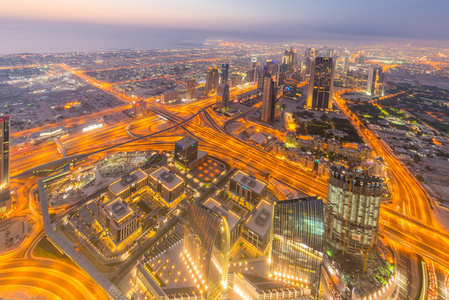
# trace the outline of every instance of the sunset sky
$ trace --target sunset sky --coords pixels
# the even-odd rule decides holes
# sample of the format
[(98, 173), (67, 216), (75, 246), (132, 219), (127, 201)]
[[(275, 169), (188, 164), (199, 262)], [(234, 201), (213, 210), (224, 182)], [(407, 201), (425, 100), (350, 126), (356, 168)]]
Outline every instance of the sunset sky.
[[(443, 0), (279, 0), (275, 1), (257, 0), (228, 0), (224, 1), (208, 0), (81, 0), (5, 0), (0, 2), (0, 38), (4, 43), (17, 44), (28, 41), (32, 52), (38, 46), (32, 40), (40, 36), (60, 41), (58, 33), (65, 39), (67, 33), (70, 37), (88, 35), (92, 40), (91, 44), (110, 35), (116, 34), (125, 38), (137, 30), (146, 30), (152, 34), (161, 34), (157, 29), (174, 30), (181, 35), (188, 31), (195, 32), (205, 31), (211, 33), (227, 33), (229, 37), (252, 38), (258, 35), (266, 39), (270, 37), (284, 37), (301, 39), (310, 38), (326, 40), (349, 40), (355, 38), (361, 38), (365, 40), (384, 38), (389, 39), (417, 39), (449, 41), (449, 19), (446, 15), (449, 11), (449, 0)], [(6, 49), (0, 52), (17, 51), (4, 45)], [(141, 47), (131, 43), (129, 47)], [(111, 41), (117, 38), (110, 36)], [(117, 47), (111, 43), (110, 47)]]

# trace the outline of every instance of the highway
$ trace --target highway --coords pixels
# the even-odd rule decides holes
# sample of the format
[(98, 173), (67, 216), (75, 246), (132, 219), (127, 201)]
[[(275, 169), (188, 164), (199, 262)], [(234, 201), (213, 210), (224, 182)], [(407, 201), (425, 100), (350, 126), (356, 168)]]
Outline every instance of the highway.
[[(255, 146), (250, 145), (235, 137), (226, 128), (227, 122), (220, 122), (209, 108), (217, 101), (217, 97), (211, 97), (189, 104), (165, 106), (153, 102), (150, 108), (151, 112), (141, 118), (127, 120), (111, 126), (106, 126), (90, 132), (73, 134), (60, 140), (69, 156), (77, 154), (94, 155), (89, 161), (97, 161), (110, 153), (125, 151), (172, 150), (175, 141), (187, 134), (200, 140), (200, 149), (209, 152), (211, 156), (217, 157), (266, 181), (266, 175), (307, 194), (327, 198), (327, 182), (321, 178), (271, 154)], [(431, 205), (419, 184), (405, 169), (373, 133), (360, 122), (355, 115), (348, 111), (346, 105), (337, 92), (335, 96), (340, 107), (357, 127), (362, 136), (377, 154), (384, 157), (392, 174), (391, 182), (394, 200), (404, 209), (397, 213), (388, 208), (382, 208), (380, 230), (381, 234), (404, 245), (448, 268), (449, 257), (447, 249), (449, 237), (434, 221), (431, 214)], [(30, 237), (23, 242), (17, 250), (0, 258), (0, 285), (15, 285), (20, 278), (12, 273), (23, 275), (25, 282), (20, 281), (20, 285), (40, 286), (62, 299), (80, 299), (78, 292), (85, 293), (84, 298), (97, 297), (101, 298), (106, 294), (94, 286), (92, 280), (83, 277), (83, 272), (78, 269), (55, 261), (47, 260), (42, 261), (29, 256), (22, 258), (27, 248), (32, 247), (40, 239), (43, 227), (39, 212), (30, 199), (30, 190), (40, 177), (28, 175), (12, 180), (12, 187), (18, 190), (18, 208), (12, 215), (17, 216), (26, 215), (31, 217), (37, 224)], [(15, 176), (31, 168), (62, 158), (55, 144), (41, 144), (33, 147), (23, 152), (11, 155), (11, 176)], [(118, 91), (109, 84), (96, 81), (78, 70), (67, 69), (90, 83), (128, 103), (136, 99)], [(62, 123), (68, 126), (89, 120), (89, 116), (84, 116), (77, 120), (67, 120)], [(231, 97), (255, 88), (253, 85), (245, 88), (231, 91)], [(263, 130), (282, 138), (282, 134), (267, 127), (258, 125)], [(61, 284), (67, 288), (56, 291), (55, 287)], [(69, 296), (67, 290), (72, 291), (74, 296)], [(6, 276), (13, 276), (10, 281)]]

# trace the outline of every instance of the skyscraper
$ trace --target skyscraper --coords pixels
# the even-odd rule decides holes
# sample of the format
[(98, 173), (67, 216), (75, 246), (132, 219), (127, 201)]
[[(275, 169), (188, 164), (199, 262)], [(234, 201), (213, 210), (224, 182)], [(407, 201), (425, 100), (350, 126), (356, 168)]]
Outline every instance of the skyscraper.
[(263, 92), (262, 99), (262, 113), (261, 120), (264, 122), (269, 123), (269, 122), (273, 121), (275, 112), (276, 95), (274, 82), (270, 75), (266, 74), (264, 78)]
[(344, 167), (332, 166), (330, 170), (327, 204), (326, 205), (327, 217), (325, 227), (326, 238), (328, 243), (331, 247), (353, 256), (358, 257), (362, 256), (372, 249), (376, 249), (378, 234), (378, 225), (381, 195), (382, 195), (383, 183), (382, 179), (350, 170)]
[(221, 76), (221, 84), (227, 84), (228, 80), (229, 64), (227, 63), (221, 65), (222, 69)]
[(0, 154), (0, 216), (11, 209), (10, 186), (10, 178), (9, 155), (10, 157), (9, 149), (10, 127), (10, 121), (9, 116), (0, 117), (0, 143), (1, 147)]
[(227, 287), (228, 270), (230, 246), (230, 233), (228, 224), (226, 218), (203, 205), (195, 202), (190, 202), (188, 207), (187, 222), (184, 234), (184, 248), (182, 254), (183, 260), (195, 271), (191, 274), (198, 280), (198, 286), (205, 295), (205, 299), (221, 299), (221, 291)]
[(264, 76), (268, 76), (267, 75), (271, 77), (274, 83), (274, 86), (277, 87), (279, 83), (279, 66), (276, 62), (272, 60), (268, 60), (265, 66), (264, 67)]
[(294, 53), (292, 46), (290, 50), (285, 50), (282, 61), (282, 65), (285, 66), (285, 70), (287, 73), (288, 74), (293, 72), (293, 67), (295, 56), (295, 51)]
[(205, 95), (214, 95), (217, 93), (217, 89), (219, 84), (219, 79), (218, 68), (216, 67), (210, 67), (208, 70), (206, 77), (206, 82), (205, 89), (204, 91)]
[(248, 72), (248, 79), (247, 77), (248, 82), (256, 82), (258, 78), (257, 65), (257, 57), (253, 55), (252, 57), (251, 55), (251, 60), (250, 69)]
[(314, 297), (318, 296), (324, 240), (324, 212), (323, 201), (314, 197), (307, 197), (305, 198), (294, 199), (275, 202), (273, 213), (272, 232), (272, 246), (270, 256), (270, 273), (275, 279), (286, 280), (295, 284), (299, 284), (311, 289)]
[(307, 99), (306, 107), (309, 109), (322, 110), (328, 110), (332, 109), (333, 86), (334, 76), (334, 64), (332, 58), (324, 57), (316, 57), (314, 62), (312, 65), (312, 70), (310, 78)]
[(313, 60), (315, 59), (315, 49), (313, 48), (308, 48), (307, 50), (306, 48), (304, 61), (306, 68), (306, 76), (310, 75), (311, 73)]
[(368, 74), (367, 89), (367, 95), (374, 96), (382, 96), (383, 88), (384, 76), (383, 72), (382, 67), (378, 66), (372, 66), (372, 64), (369, 68)]
[(195, 91), (196, 83), (195, 79), (191, 78), (188, 78), (186, 84), (186, 99), (189, 100), (194, 100), (195, 98)]
[(349, 70), (350, 54), (346, 49), (343, 60), (343, 72), (346, 74)]
[(221, 97), (221, 107), (225, 108), (228, 107), (229, 107), (229, 85), (227, 84), (222, 84), (220, 85), (219, 85), (217, 93), (218, 96)]

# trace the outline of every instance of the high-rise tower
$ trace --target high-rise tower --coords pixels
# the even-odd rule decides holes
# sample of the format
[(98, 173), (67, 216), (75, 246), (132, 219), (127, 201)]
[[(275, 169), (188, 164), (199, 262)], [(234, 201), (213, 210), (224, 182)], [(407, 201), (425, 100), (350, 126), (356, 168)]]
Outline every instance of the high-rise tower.
[(346, 74), (349, 70), (350, 54), (348, 51), (345, 51), (344, 57), (343, 60), (343, 72)]
[(276, 95), (274, 82), (272, 78), (269, 74), (266, 74), (264, 78), (263, 92), (262, 99), (262, 114), (261, 119), (262, 121), (268, 123), (274, 120), (275, 111)]
[(221, 74), (221, 84), (227, 84), (228, 80), (229, 66), (229, 64), (227, 63), (221, 65), (222, 69)]
[(305, 198), (293, 199), (276, 202), (273, 209), (272, 236), (272, 244), (270, 256), (270, 274), (276, 279), (283, 280), (301, 285), (312, 290), (312, 295), (317, 299), (319, 288), (324, 241), (324, 210), (323, 201), (314, 197), (307, 197)]
[(367, 89), (367, 95), (374, 96), (382, 96), (384, 78), (384, 74), (381, 66), (372, 66), (372, 64), (369, 68), (368, 74)]
[(188, 78), (186, 82), (186, 99), (189, 100), (194, 100), (195, 98), (195, 91), (196, 83), (195, 79), (191, 78)]
[(219, 85), (217, 93), (218, 96), (221, 97), (221, 107), (225, 108), (228, 107), (229, 107), (229, 85), (227, 84), (222, 84), (220, 85)]
[(218, 68), (216, 67), (210, 67), (207, 72), (205, 89), (204, 91), (205, 95), (215, 95), (217, 92), (218, 87), (219, 83), (219, 79)]
[(382, 179), (350, 170), (344, 167), (331, 166), (330, 173), (326, 209), (327, 215), (325, 227), (326, 238), (330, 246), (350, 255), (357, 257), (361, 257), (372, 249), (376, 249), (378, 234), (378, 225), (380, 204), (383, 186)]
[(258, 78), (257, 65), (257, 57), (253, 55), (254, 56), (251, 56), (250, 70), (248, 72), (247, 81), (250, 82), (256, 82)]
[(324, 110), (331, 110), (332, 108), (333, 89), (334, 73), (334, 66), (333, 59), (328, 57), (316, 57), (314, 62), (312, 65), (312, 70), (310, 78), (306, 105), (307, 109)]
[(228, 270), (230, 246), (230, 232), (226, 217), (219, 214), (199, 203), (191, 202), (188, 207), (187, 222), (184, 234), (184, 248), (182, 254), (183, 259), (193, 271), (192, 276), (198, 280), (198, 286), (206, 296), (205, 299), (221, 299), (221, 292), (227, 288)]
[(11, 209), (10, 186), (10, 168), (9, 161), (10, 155), (9, 150), (10, 128), (10, 121), (9, 116), (0, 117), (0, 147), (1, 145), (0, 154), (0, 216)]
[(315, 58), (315, 49), (313, 48), (308, 48), (307, 50), (306, 48), (304, 61), (306, 68), (306, 76), (310, 75), (312, 70), (312, 65), (313, 61)]

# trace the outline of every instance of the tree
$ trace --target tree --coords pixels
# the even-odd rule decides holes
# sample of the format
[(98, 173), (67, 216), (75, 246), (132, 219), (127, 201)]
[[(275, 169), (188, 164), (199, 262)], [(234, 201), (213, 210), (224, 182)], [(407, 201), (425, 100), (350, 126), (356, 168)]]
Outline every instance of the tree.
[(415, 154), (413, 157), (415, 163), (419, 163), (420, 162), (420, 158), (418, 154)]
[(321, 115), (321, 118), (320, 116), (321, 121), (326, 122), (329, 120), (329, 119), (326, 113), (325, 113)]
[(431, 171), (432, 169), (430, 166), (426, 165), (425, 168), (426, 170)]

